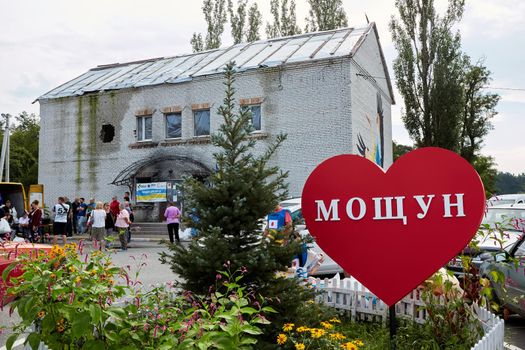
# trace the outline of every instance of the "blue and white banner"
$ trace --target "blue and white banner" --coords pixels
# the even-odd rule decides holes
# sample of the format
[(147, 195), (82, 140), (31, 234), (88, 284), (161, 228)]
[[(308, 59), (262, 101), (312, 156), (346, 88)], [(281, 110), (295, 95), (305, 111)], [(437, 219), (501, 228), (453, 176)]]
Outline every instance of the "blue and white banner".
[(136, 189), (136, 202), (167, 202), (167, 182), (158, 182), (156, 183), (141, 183), (137, 184)]

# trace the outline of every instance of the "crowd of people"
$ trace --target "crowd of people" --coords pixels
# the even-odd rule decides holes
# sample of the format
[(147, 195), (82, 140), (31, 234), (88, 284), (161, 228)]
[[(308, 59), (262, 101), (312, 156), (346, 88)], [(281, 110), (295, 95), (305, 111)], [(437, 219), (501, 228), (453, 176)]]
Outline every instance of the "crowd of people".
[(127, 250), (127, 245), (131, 238), (130, 227), (134, 219), (129, 192), (125, 192), (122, 203), (115, 195), (110, 202), (95, 201), (92, 197), (87, 204), (84, 198), (79, 197), (71, 201), (66, 197), (59, 197), (52, 209), (54, 216), (51, 234), (45, 232), (43, 223), (44, 213), (38, 200), (34, 200), (31, 204), (31, 210), (23, 212), (22, 216), (18, 217), (16, 209), (8, 199), (0, 208), (0, 240), (11, 240), (17, 237), (34, 243), (51, 239), (53, 244), (57, 244), (60, 236), (64, 245), (67, 241), (67, 237), (75, 235), (88, 235), (98, 249), (104, 249), (108, 246), (107, 238), (115, 233), (118, 235), (122, 250)]

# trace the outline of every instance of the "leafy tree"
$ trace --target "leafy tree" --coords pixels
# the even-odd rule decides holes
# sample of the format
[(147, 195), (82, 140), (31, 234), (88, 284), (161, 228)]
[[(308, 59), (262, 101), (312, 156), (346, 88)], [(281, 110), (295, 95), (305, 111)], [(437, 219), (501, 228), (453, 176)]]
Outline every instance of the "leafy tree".
[(525, 193), (525, 173), (520, 174), (516, 175), (506, 172), (498, 172), (496, 180), (496, 192), (494, 193), (500, 194)]
[(463, 79), (464, 101), (461, 124), (460, 146), (459, 149), (461, 155), (470, 162), (477, 162), (476, 155), (480, 150), (483, 139), (492, 128), (491, 119), (497, 114), (495, 108), (500, 99), (500, 95), (489, 93), (483, 93), (483, 88), (489, 84), (491, 72), (480, 62), (471, 65), (469, 57), (465, 57), (465, 65)]
[(190, 42), (191, 46), (192, 46), (192, 50), (194, 53), (203, 51), (204, 49), (204, 42), (201, 33), (194, 33), (192, 38)]
[(276, 167), (268, 165), (271, 157), (286, 138), (283, 134), (276, 137), (275, 142), (271, 143), (263, 154), (257, 156), (253, 153), (255, 141), (248, 137), (251, 131), (251, 116), (248, 110), (238, 109), (235, 104), (234, 65), (230, 63), (226, 69), (226, 96), (222, 105), (218, 109), (218, 114), (224, 118), (218, 133), (212, 136), (212, 143), (218, 150), (213, 154), (216, 164), (216, 170), (203, 183), (195, 179), (188, 179), (184, 184), (185, 200), (187, 207), (195, 208), (200, 218), (198, 223), (187, 223), (198, 229), (199, 237), (188, 246), (170, 245), (171, 254), (163, 254), (163, 262), (169, 262), (173, 271), (184, 278), (183, 288), (202, 294), (215, 282), (216, 271), (223, 269), (223, 263), (230, 261), (232, 270), (243, 267), (247, 268), (246, 281), (262, 290), (275, 282), (275, 272), (284, 270), (297, 250), (297, 244), (290, 244), (283, 247), (274, 240), (263, 238), (259, 226), (259, 220), (265, 217), (287, 193), (287, 186), (284, 181), (288, 173), (283, 173)]
[(243, 41), (245, 34), (245, 28), (247, 12), (247, 0), (238, 0), (237, 7), (235, 11), (234, 9), (233, 0), (228, 0), (228, 10), (230, 17), (231, 30), (231, 34), (233, 38), (235, 44), (241, 43)]
[(201, 34), (194, 33), (190, 42), (194, 52), (219, 48), (221, 44), (221, 37), (224, 31), (224, 26), (227, 21), (227, 15), (226, 0), (204, 0), (203, 3), (202, 9), (207, 25), (207, 31), (204, 41)]
[(260, 30), (262, 23), (262, 16), (260, 11), (259, 11), (257, 3), (253, 3), (253, 5), (249, 8), (248, 13), (248, 27), (246, 35), (246, 41), (249, 42), (260, 40)]
[(415, 149), (413, 148), (415, 147), (396, 143), (398, 142), (393, 141), (393, 161), (395, 161), (400, 157), (405, 154)]
[(463, 109), (462, 78), (463, 65), (460, 49), (460, 34), (452, 34), (452, 26), (461, 19), (464, 7), (464, 0), (449, 0), (447, 10), (444, 15), (437, 15), (433, 0), (396, 0), (396, 6), (399, 11), (400, 19), (392, 18), (390, 28), (398, 56), (394, 62), (394, 71), (398, 88), (404, 99), (405, 108), (402, 118), (409, 134), (418, 147), (425, 146), (437, 146), (458, 151), (460, 132), (460, 115)]
[(271, 15), (273, 19), (273, 23), (267, 23), (266, 31), (268, 38), (272, 38), (295, 35), (302, 32), (297, 24), (296, 13), (296, 5), (294, 0), (290, 0), (290, 4), (288, 6), (288, 0), (271, 0)]
[[(38, 170), (39, 148), (39, 134), (40, 130), (39, 119), (36, 115), (23, 112), (15, 117), (15, 122), (11, 125), (10, 148), (10, 182), (21, 182), (28, 191), (29, 185), (38, 183)], [(1, 132), (0, 142), (3, 142), (4, 131)], [(5, 124), (3, 120), (1, 123), (2, 129)]]
[(487, 198), (490, 198), (493, 194), (497, 193), (497, 189), (496, 185), (497, 177), (498, 172), (497, 171), (495, 162), (493, 157), (480, 155), (476, 155), (473, 160), (472, 164), (475, 169), (478, 173), (484, 185), (485, 191)]
[(310, 32), (330, 30), (348, 26), (348, 21), (346, 13), (343, 6), (342, 0), (307, 0), (310, 6), (309, 15), (306, 19), (307, 23), (305, 31)]

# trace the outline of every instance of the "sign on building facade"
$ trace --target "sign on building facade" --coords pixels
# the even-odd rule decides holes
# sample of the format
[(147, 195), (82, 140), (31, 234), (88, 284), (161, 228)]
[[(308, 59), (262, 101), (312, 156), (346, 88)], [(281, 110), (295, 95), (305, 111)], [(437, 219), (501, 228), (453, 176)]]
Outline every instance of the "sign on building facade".
[(136, 186), (136, 202), (167, 202), (167, 182), (157, 182), (155, 183), (138, 183)]

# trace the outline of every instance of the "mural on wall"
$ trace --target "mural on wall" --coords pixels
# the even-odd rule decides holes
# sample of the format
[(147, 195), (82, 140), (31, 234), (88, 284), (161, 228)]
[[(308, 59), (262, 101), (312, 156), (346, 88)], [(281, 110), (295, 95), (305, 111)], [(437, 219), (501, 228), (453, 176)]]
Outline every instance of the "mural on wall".
[(357, 144), (356, 144), (359, 154), (368, 159), (373, 161), (382, 168), (384, 164), (384, 117), (382, 105), (382, 99), (380, 93), (377, 93), (376, 99), (377, 105), (377, 111), (375, 117), (372, 118), (366, 114), (366, 119), (369, 125), (370, 139), (371, 144), (367, 146), (360, 132), (357, 137)]

